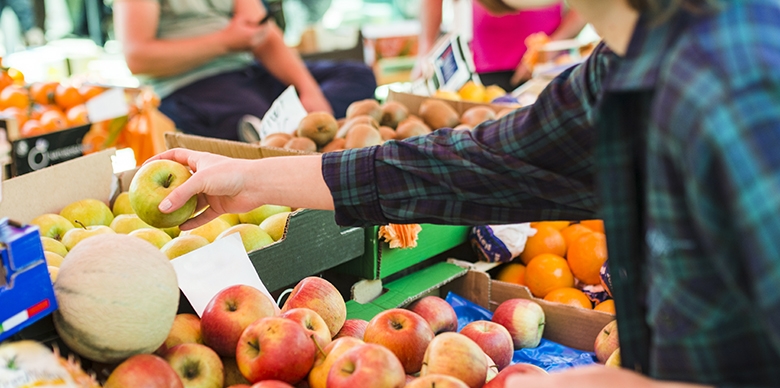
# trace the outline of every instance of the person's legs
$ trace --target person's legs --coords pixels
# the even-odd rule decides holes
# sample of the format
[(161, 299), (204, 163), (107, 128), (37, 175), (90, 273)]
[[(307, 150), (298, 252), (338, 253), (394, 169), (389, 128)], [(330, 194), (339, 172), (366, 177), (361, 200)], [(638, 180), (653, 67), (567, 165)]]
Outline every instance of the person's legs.
[(361, 62), (353, 61), (321, 61), (311, 61), (306, 63), (309, 70), (322, 89), (323, 93), (331, 105), (337, 119), (345, 116), (347, 107), (353, 102), (365, 99), (374, 98), (377, 85), (374, 73), (368, 66)]
[(162, 100), (160, 110), (174, 121), (177, 128), (184, 132), (197, 135), (232, 140), (238, 140), (238, 125), (242, 117), (249, 114), (262, 118), (272, 102), (274, 98), (268, 98), (264, 92), (255, 86), (255, 73), (250, 69), (213, 76), (196, 82), (176, 91)]

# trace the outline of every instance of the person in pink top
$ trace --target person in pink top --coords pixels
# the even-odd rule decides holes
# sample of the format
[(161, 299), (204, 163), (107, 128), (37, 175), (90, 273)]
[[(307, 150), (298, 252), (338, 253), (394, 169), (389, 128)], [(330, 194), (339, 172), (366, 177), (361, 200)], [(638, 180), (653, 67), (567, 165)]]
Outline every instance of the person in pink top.
[[(581, 31), (585, 23), (576, 12), (566, 9), (562, 1), (546, 6), (518, 11), (500, 16), (493, 14), (477, 1), (472, 1), (472, 26), (473, 36), (470, 45), (476, 69), (484, 85), (497, 85), (507, 90), (511, 90), (530, 77), (530, 70), (521, 62), (526, 50), (525, 39), (535, 33), (542, 32), (548, 35), (552, 41), (573, 38)], [(423, 0), (420, 17), (421, 27), (421, 34), (419, 38), (419, 50), (420, 60), (430, 51), (439, 35), (442, 16), (442, 0)], [(419, 76), (419, 72), (415, 71), (412, 77)]]

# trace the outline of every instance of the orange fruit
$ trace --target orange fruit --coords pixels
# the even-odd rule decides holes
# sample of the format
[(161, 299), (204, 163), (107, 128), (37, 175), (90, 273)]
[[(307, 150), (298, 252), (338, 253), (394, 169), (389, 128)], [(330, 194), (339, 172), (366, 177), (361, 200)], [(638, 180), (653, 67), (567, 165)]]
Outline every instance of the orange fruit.
[(25, 78), (23, 73), (17, 69), (13, 68), (8, 68), (7, 73), (11, 79), (12, 79), (14, 84), (20, 85), (24, 85), (25, 83)]
[(14, 79), (9, 75), (7, 71), (4, 70), (0, 70), (0, 91), (4, 89), (4, 88), (13, 84), (14, 83)]
[(0, 107), (4, 108), (15, 107), (22, 109), (28, 108), (30, 105), (30, 100), (28, 92), (25, 88), (16, 85), (12, 85), (4, 88), (0, 94)]
[(25, 124), (21, 126), (20, 131), (20, 135), (23, 137), (29, 137), (41, 135), (47, 133), (42, 128), (38, 120), (31, 119), (25, 122)]
[(522, 262), (527, 265), (533, 258), (541, 254), (548, 253), (560, 256), (562, 257), (566, 255), (566, 243), (560, 232), (551, 226), (539, 223), (536, 228), (536, 234), (528, 238), (524, 250), (519, 256)]
[(533, 258), (526, 267), (525, 276), (525, 281), (527, 286), (535, 297), (543, 298), (550, 292), (556, 289), (574, 286), (574, 278), (566, 260), (560, 256), (552, 254), (542, 254)]
[(83, 104), (85, 102), (82, 96), (77, 88), (70, 86), (66, 86), (61, 84), (56, 87), (55, 93), (54, 100), (57, 105), (64, 110), (71, 108), (77, 105)]
[(36, 82), (31, 84), (29, 89), (32, 100), (37, 103), (43, 105), (53, 104), (54, 102), (55, 91), (56, 91), (58, 84), (57, 82)]
[(605, 233), (604, 223), (603, 220), (598, 219), (594, 219), (592, 220), (586, 220), (580, 221), (580, 224), (596, 232)]
[(589, 298), (581, 291), (572, 287), (567, 287), (563, 288), (559, 288), (549, 292), (544, 298), (545, 301), (555, 302), (588, 309), (592, 309), (592, 304)]
[(79, 91), (83, 98), (85, 102), (98, 95), (104, 92), (106, 88), (98, 86), (88, 85), (84, 85), (79, 88)]
[(43, 113), (42, 114), (39, 120), (41, 126), (45, 131), (50, 132), (62, 129), (68, 128), (68, 122), (64, 114), (57, 110), (50, 110)]
[(585, 233), (581, 235), (572, 243), (567, 252), (567, 259), (572, 272), (577, 279), (586, 284), (592, 285), (596, 285), (600, 284), (601, 277), (599, 272), (602, 266), (607, 259), (607, 251), (606, 238), (603, 233), (594, 232), (592, 233)]
[(608, 299), (603, 302), (600, 303), (593, 308), (594, 310), (609, 313), (615, 315), (615, 307), (614, 300), (612, 299)]
[(581, 235), (585, 233), (592, 233), (592, 230), (580, 224), (571, 224), (560, 231), (562, 236), (563, 236), (567, 246), (567, 248), (570, 247), (573, 242)]
[(560, 231), (565, 228), (571, 224), (571, 221), (541, 221), (539, 222), (531, 222), (530, 225), (532, 228), (536, 228), (538, 224), (539, 225), (547, 225), (552, 227)]
[(526, 266), (522, 264), (518, 263), (509, 263), (505, 265), (497, 275), (496, 280), (511, 283), (522, 285), (525, 285), (525, 278)]
[(66, 114), (66, 118), (69, 126), (73, 127), (83, 125), (89, 123), (89, 120), (86, 105), (82, 104), (71, 108), (67, 110)]

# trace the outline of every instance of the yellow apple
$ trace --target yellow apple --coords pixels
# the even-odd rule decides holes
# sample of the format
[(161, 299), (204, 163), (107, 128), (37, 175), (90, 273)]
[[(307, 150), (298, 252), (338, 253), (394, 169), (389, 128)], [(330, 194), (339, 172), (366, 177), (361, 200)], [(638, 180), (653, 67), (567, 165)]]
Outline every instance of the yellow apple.
[(48, 270), (50, 277), (51, 282), (54, 283), (56, 280), (58, 275), (59, 269), (58, 267), (48, 266)]
[(161, 250), (169, 259), (173, 259), (202, 247), (208, 245), (209, 241), (204, 237), (196, 235), (180, 235), (169, 242), (162, 247)]
[(226, 213), (221, 215), (217, 218), (220, 218), (224, 220), (229, 223), (232, 227), (233, 226), (240, 224), (241, 222), (238, 214), (228, 213)]
[(242, 213), (238, 215), (239, 219), (241, 223), (247, 223), (251, 224), (260, 225), (264, 220), (273, 215), (284, 212), (290, 212), (291, 208), (286, 206), (282, 206), (266, 204), (261, 206), (246, 213)]
[(175, 238), (179, 236), (181, 232), (179, 226), (172, 226), (174, 227), (160, 229), (162, 230), (168, 234), (171, 238)]
[(259, 249), (274, 242), (271, 236), (257, 225), (253, 224), (240, 224), (233, 226), (221, 233), (217, 238), (218, 239), (222, 238), (235, 233), (239, 233), (246, 252), (251, 252), (257, 249)]
[(49, 214), (44, 214), (33, 219), (30, 224), (38, 226), (39, 230), (41, 236), (49, 237), (54, 239), (60, 241), (67, 231), (74, 228), (74, 226), (72, 222), (58, 214), (47, 213)]
[(135, 214), (130, 204), (129, 197), (129, 192), (123, 192), (118, 195), (113, 204), (112, 211), (115, 217), (122, 214)]
[(264, 230), (272, 237), (274, 241), (278, 241), (283, 237), (286, 227), (288, 218), (291, 213), (289, 212), (281, 212), (268, 217), (258, 226)]
[(110, 226), (116, 233), (123, 234), (128, 234), (133, 231), (139, 229), (150, 228), (154, 228), (141, 220), (136, 214), (121, 214), (116, 216), (110, 225)]
[(62, 263), (64, 260), (63, 256), (60, 255), (56, 253), (48, 251), (44, 251), (45, 260), (47, 264), (47, 266), (54, 267), (60, 267)]
[(72, 203), (68, 205), (60, 211), (60, 215), (66, 218), (75, 226), (81, 225), (85, 226), (102, 225), (109, 226), (113, 220), (114, 216), (110, 208), (102, 201), (94, 199), (84, 199)]
[(180, 235), (198, 235), (205, 238), (210, 242), (212, 242), (216, 239), (218, 235), (231, 227), (229, 223), (224, 220), (219, 218), (215, 218), (207, 223), (196, 228), (186, 231), (182, 231)]
[(59, 241), (50, 237), (42, 236), (41, 238), (43, 250), (59, 254), (60, 256), (65, 257), (68, 252), (65, 246)]
[(74, 228), (65, 233), (62, 239), (62, 242), (69, 251), (73, 249), (77, 244), (87, 238), (102, 234), (115, 234), (114, 230), (107, 226), (103, 225), (94, 225), (81, 228)]
[(172, 240), (170, 236), (162, 230), (153, 228), (141, 228), (143, 229), (138, 229), (131, 232), (128, 235), (140, 238), (150, 243), (159, 249), (161, 249), (164, 245)]

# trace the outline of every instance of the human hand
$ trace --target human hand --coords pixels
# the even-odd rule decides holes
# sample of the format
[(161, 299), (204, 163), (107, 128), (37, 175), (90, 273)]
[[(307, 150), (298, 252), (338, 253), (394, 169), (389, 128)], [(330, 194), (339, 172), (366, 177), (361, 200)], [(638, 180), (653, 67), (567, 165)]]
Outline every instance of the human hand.
[(510, 82), (512, 86), (518, 86), (522, 83), (530, 79), (532, 75), (532, 72), (526, 64), (521, 62), (517, 67), (514, 72), (511, 78), (510, 77)]
[(317, 112), (325, 112), (330, 114), (334, 114), (330, 104), (322, 93), (318, 86), (315, 88), (311, 88), (311, 90), (303, 91), (299, 92), (299, 98), (303, 106), (308, 113)]
[(229, 25), (225, 29), (221, 30), (222, 40), (227, 50), (233, 52), (250, 51), (255, 47), (261, 44), (268, 34), (268, 24), (259, 25), (259, 20), (240, 15), (235, 15), (231, 20)]
[(262, 205), (257, 199), (257, 193), (250, 189), (248, 183), (250, 179), (257, 171), (254, 165), (257, 161), (242, 159), (235, 159), (219, 155), (177, 148), (162, 153), (151, 158), (147, 162), (159, 159), (167, 159), (175, 161), (187, 166), (193, 171), (193, 175), (181, 185), (172, 191), (160, 205), (158, 209), (164, 213), (169, 213), (181, 207), (192, 196), (197, 195), (198, 199), (197, 209), (208, 208), (200, 214), (181, 225), (182, 230), (191, 229), (204, 224), (222, 214), (227, 213), (240, 213), (249, 211)]
[(634, 372), (626, 369), (595, 365), (591, 366), (574, 368), (566, 371), (553, 373), (549, 375), (523, 374), (516, 374), (508, 377), (505, 384), (506, 387), (556, 388), (561, 387), (584, 388), (608, 388), (612, 387), (619, 388), (629, 387), (636, 388), (643, 388), (702, 387), (697, 385), (656, 381)]

